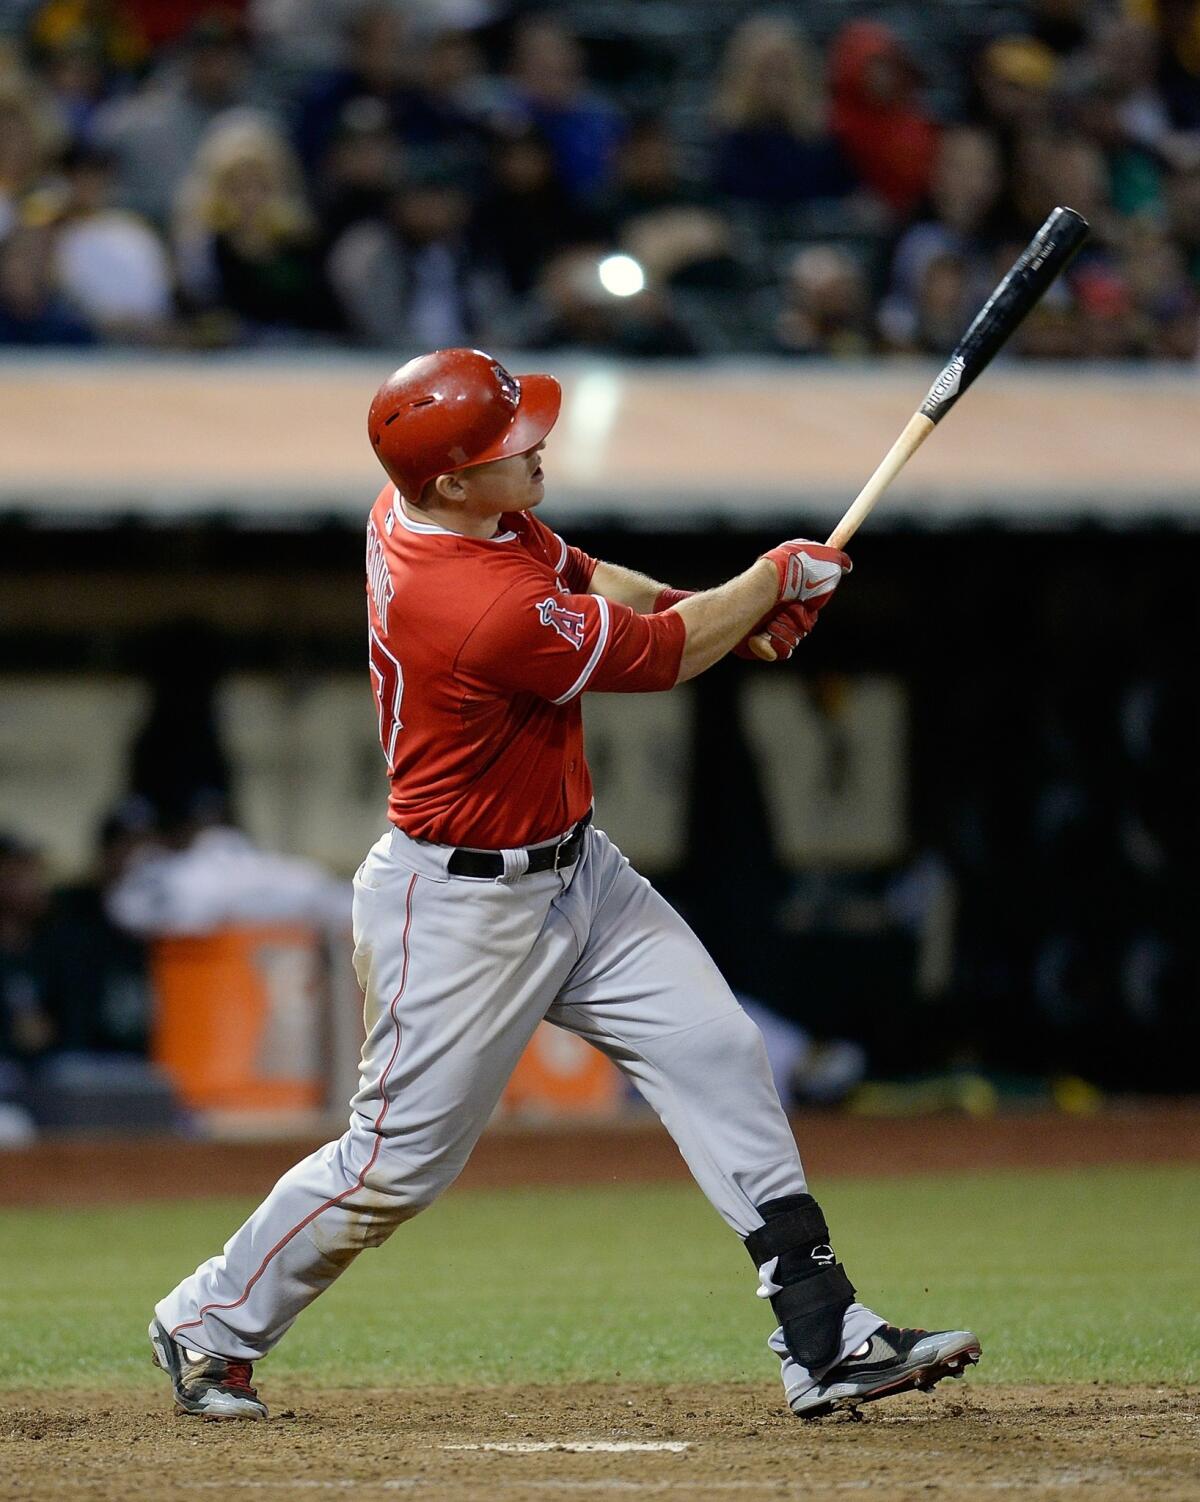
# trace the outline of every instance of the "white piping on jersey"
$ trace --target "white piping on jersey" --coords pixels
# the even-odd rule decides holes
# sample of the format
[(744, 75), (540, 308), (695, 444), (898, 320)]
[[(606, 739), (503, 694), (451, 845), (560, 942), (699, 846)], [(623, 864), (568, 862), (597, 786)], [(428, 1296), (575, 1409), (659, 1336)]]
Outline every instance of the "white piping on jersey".
[[(466, 534), (456, 533), (451, 530), (432, 523), (419, 522), (411, 518), (405, 510), (398, 490), (394, 489), (392, 511), (396, 518), (407, 531), (423, 534), (438, 534), (452, 536), (465, 536)], [(487, 539), (473, 539), (499, 543), (515, 539), (517, 534), (510, 530)]]
[(554, 567), (556, 573), (561, 573), (568, 558), (569, 549), (564, 539), (558, 536), (557, 540), (560, 542), (561, 550), (559, 557)]
[(604, 651), (609, 636), (610, 618), (608, 601), (604, 596), (595, 596), (600, 615), (600, 631), (597, 642), (585, 667), (571, 688), (561, 696), (551, 701), (556, 705), (560, 705), (568, 701), (582, 691), (597, 666)]

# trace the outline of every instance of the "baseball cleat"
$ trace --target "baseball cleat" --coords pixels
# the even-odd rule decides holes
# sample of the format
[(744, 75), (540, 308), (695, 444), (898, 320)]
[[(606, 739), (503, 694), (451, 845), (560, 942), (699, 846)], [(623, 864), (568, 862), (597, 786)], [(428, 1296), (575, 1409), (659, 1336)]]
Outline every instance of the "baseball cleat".
[(269, 1416), (267, 1408), (250, 1382), (252, 1364), (247, 1361), (236, 1361), (189, 1350), (174, 1339), (158, 1319), (153, 1319), (148, 1332), (153, 1351), (154, 1364), (163, 1370), (171, 1381), (176, 1407), (184, 1413), (210, 1418), (263, 1420)]
[(820, 1382), (790, 1402), (792, 1413), (808, 1419), (917, 1388), (927, 1391), (945, 1377), (961, 1377), (967, 1366), (978, 1362), (982, 1350), (978, 1338), (968, 1330), (929, 1332), (918, 1329), (904, 1329), (884, 1324), (857, 1351), (828, 1371)]

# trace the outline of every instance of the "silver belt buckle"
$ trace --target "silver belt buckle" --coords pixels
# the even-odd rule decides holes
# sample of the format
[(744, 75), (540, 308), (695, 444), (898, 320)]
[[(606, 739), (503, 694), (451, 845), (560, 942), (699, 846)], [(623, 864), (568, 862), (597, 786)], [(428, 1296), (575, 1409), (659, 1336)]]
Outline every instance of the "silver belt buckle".
[(553, 870), (556, 874), (559, 871), (561, 862), (560, 859), (561, 853), (578, 831), (578, 826), (576, 826), (555, 846)]

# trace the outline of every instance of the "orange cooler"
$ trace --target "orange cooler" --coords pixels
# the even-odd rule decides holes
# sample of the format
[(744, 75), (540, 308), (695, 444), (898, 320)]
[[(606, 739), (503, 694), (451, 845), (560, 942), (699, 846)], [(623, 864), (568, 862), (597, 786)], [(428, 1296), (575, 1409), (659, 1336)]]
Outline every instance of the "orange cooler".
[(542, 1022), (537, 1029), (504, 1092), (501, 1103), (504, 1113), (546, 1118), (612, 1116), (619, 1110), (623, 1089), (621, 1077), (615, 1067), (588, 1043), (561, 1029)]
[(319, 934), (302, 925), (280, 924), (226, 929), (210, 935), (161, 939), (152, 946), (152, 973), (157, 997), (152, 1056), (169, 1074), (182, 1100), (192, 1108), (242, 1111), (304, 1109), (322, 1105), (325, 1093), (321, 1057), (325, 963)]

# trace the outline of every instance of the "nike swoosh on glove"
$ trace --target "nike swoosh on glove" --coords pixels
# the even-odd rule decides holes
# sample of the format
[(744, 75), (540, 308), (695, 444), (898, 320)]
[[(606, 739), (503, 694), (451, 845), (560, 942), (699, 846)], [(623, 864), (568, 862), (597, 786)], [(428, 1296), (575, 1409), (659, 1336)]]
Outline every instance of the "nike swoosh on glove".
[(781, 601), (795, 601), (814, 610), (820, 610), (832, 596), (844, 574), (852, 570), (851, 559), (841, 550), (806, 539), (786, 541), (762, 555), (776, 566), (779, 578), (779, 597)]

